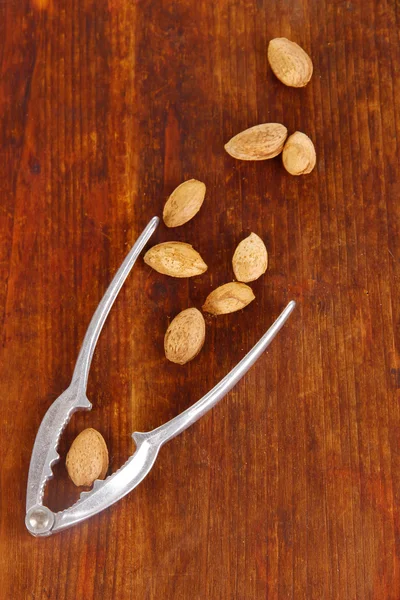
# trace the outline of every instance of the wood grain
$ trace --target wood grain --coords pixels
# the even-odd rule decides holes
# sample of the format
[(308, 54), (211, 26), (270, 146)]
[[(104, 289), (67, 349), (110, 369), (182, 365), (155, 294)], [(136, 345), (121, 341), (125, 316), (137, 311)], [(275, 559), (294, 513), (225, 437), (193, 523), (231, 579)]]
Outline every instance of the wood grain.
[[(0, 597), (7, 599), (219, 599), (396, 600), (400, 599), (400, 359), (400, 210), (399, 206), (400, 78), (400, 6), (396, 0), (214, 0), (107, 0), (1, 0), (0, 5), (0, 480)], [(119, 297), (100, 338), (90, 375), (89, 396), (95, 406), (91, 413), (76, 413), (62, 439), (63, 458), (74, 436), (86, 426), (98, 429), (107, 441), (113, 471), (132, 453), (131, 431), (154, 428), (198, 399), (242, 357), (291, 298), (299, 303), (294, 316), (263, 358), (215, 410), (164, 448), (152, 472), (130, 496), (85, 524), (48, 539), (32, 539), (24, 528), (26, 480), (33, 440), (46, 409), (68, 384), (83, 335), (94, 310), (123, 257), (151, 216), (161, 213), (165, 199), (182, 180), (194, 177), (207, 183), (206, 203), (194, 220), (178, 230), (159, 229), (153, 241), (190, 241), (210, 266), (206, 275), (186, 281), (168, 279), (138, 264)], [(238, 242), (253, 230), (264, 238), (270, 255), (267, 275), (253, 284), (256, 300), (242, 313), (207, 319), (207, 340), (200, 356), (184, 367), (166, 362), (163, 356), (163, 335), (170, 319), (187, 306), (200, 307), (211, 289), (232, 279), (231, 256)], [(302, 178), (289, 177), (278, 158), (257, 164), (234, 161), (222, 147), (236, 132), (265, 121), (284, 122), (290, 131), (303, 130), (315, 143), (318, 160), (313, 174)], [(314, 59), (314, 76), (305, 90), (284, 87), (267, 67), (267, 41), (283, 35), (301, 44)], [(68, 506), (77, 496), (60, 461), (45, 496), (53, 510)]]

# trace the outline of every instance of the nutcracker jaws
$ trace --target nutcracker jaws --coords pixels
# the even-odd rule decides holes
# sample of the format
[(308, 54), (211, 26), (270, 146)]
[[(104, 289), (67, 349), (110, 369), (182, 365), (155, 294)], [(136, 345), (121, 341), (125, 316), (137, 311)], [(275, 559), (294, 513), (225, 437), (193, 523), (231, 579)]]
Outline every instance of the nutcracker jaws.
[(52, 465), (60, 459), (57, 450), (60, 437), (73, 413), (80, 409), (89, 411), (92, 407), (86, 395), (88, 375), (95, 347), (106, 318), (127, 276), (142, 250), (157, 227), (159, 221), (158, 217), (153, 217), (129, 252), (104, 295), (93, 316), (86, 333), (76, 364), (70, 386), (53, 403), (47, 411), (38, 430), (32, 453), (28, 477), (25, 524), (28, 530), (33, 536), (48, 536), (85, 520), (115, 503), (131, 491), (141, 482), (151, 469), (162, 445), (185, 430), (219, 402), (235, 385), (261, 355), (284, 324), (295, 307), (295, 302), (291, 301), (269, 329), (241, 361), (209, 392), (197, 402), (179, 415), (152, 431), (144, 433), (135, 432), (132, 436), (136, 445), (136, 451), (122, 467), (104, 480), (96, 480), (91, 491), (82, 493), (79, 500), (75, 504), (63, 511), (54, 513), (43, 504), (44, 489), (47, 482), (52, 476)]

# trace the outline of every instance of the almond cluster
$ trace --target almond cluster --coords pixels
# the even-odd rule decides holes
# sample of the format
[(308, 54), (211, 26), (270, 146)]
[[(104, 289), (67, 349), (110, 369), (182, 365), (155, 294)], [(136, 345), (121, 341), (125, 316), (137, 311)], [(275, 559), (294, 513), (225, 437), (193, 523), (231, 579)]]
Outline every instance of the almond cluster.
[[(216, 315), (228, 314), (245, 308), (255, 297), (251, 288), (246, 284), (257, 279), (266, 271), (268, 264), (268, 254), (264, 243), (258, 235), (252, 233), (240, 242), (235, 251), (232, 260), (232, 266), (236, 281), (226, 283), (213, 290), (206, 299), (202, 308), (204, 312)], [(164, 349), (166, 358), (172, 362), (183, 365), (197, 356), (204, 344), (206, 327), (203, 315), (197, 308), (187, 308), (178, 314), (169, 325), (164, 338)], [(197, 276), (203, 274), (208, 268), (201, 256), (189, 243), (169, 241), (157, 245), (148, 250), (144, 257), (144, 262), (159, 273), (173, 277), (182, 278)], [(180, 184), (169, 197), (164, 207), (163, 216), (165, 224), (169, 227), (181, 226), (196, 215), (204, 202), (206, 190), (205, 184), (195, 179), (191, 179)]]
[[(226, 152), (235, 159), (250, 161), (257, 161), (273, 158), (282, 153), (282, 161), (285, 168), (289, 173), (296, 176), (310, 173), (316, 165), (316, 154), (313, 142), (305, 133), (297, 131), (288, 137), (288, 129), (281, 123), (264, 123), (245, 130), (234, 136), (225, 146)], [(313, 65), (310, 57), (299, 45), (285, 38), (276, 38), (270, 41), (268, 48), (268, 60), (272, 70), (277, 78), (287, 86), (299, 88), (307, 85), (311, 78), (313, 71)]]

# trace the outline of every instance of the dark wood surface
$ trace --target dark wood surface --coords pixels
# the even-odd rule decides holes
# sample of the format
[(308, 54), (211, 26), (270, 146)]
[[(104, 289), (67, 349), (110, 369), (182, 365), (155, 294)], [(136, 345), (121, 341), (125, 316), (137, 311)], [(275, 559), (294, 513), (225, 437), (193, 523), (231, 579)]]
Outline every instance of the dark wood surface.
[[(400, 4), (395, 0), (177, 0), (56, 0), (1, 0), (0, 5), (0, 477), (0, 597), (8, 600), (145, 599), (203, 600), (316, 599), (398, 600), (400, 596), (400, 429), (399, 406), (400, 261), (399, 156), (400, 130)], [(122, 259), (150, 217), (161, 212), (166, 197), (180, 181), (194, 176), (207, 184), (207, 199), (197, 218), (175, 231), (161, 226), (153, 241), (180, 240), (192, 243), (210, 266), (206, 275), (191, 280), (173, 280), (152, 272), (140, 260), (118, 299), (99, 341), (90, 375), (89, 395), (94, 410), (74, 415), (61, 441), (62, 458), (75, 435), (88, 425), (99, 430), (108, 442), (111, 470), (118, 468), (134, 450), (130, 432), (151, 429), (183, 410), (205, 393), (246, 353), (291, 298), (298, 302), (296, 313), (257, 365), (211, 414), (163, 448), (152, 472), (133, 493), (105, 512), (81, 525), (49, 539), (33, 539), (24, 528), (26, 481), (33, 441), (46, 408), (67, 387), (84, 333), (95, 308)], [(244, 312), (207, 320), (207, 338), (202, 354), (185, 368), (168, 363), (163, 357), (163, 335), (171, 317), (187, 306), (200, 307), (211, 288), (232, 280), (231, 257), (236, 244), (252, 230), (266, 239), (270, 261), (268, 273), (253, 285), (257, 299)], [(251, 164), (232, 160), (223, 150), (224, 143), (241, 129), (267, 121), (285, 122), (290, 131), (302, 130), (315, 141), (318, 160), (313, 174), (297, 179), (286, 174), (279, 159)], [(301, 44), (312, 56), (315, 74), (306, 89), (288, 89), (274, 78), (265, 58), (269, 38), (286, 36)], [(61, 461), (45, 495), (51, 509), (62, 509), (78, 498)]]

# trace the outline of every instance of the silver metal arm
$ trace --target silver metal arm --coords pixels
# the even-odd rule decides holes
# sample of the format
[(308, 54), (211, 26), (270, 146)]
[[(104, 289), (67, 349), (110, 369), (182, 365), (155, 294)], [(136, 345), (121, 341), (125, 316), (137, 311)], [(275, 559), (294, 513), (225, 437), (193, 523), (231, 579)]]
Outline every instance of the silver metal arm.
[(275, 322), (259, 341), (228, 375), (207, 394), (190, 408), (165, 424), (150, 432), (144, 433), (134, 432), (133, 437), (137, 446), (136, 451), (120, 469), (103, 481), (96, 481), (92, 491), (81, 494), (81, 498), (76, 504), (62, 512), (54, 514), (46, 508), (42, 507), (46, 512), (38, 530), (37, 522), (31, 523), (29, 513), (25, 522), (33, 535), (49, 535), (78, 523), (98, 513), (116, 502), (130, 492), (141, 482), (151, 469), (163, 444), (186, 429), (195, 422), (222, 399), (243, 376), (260, 356), (285, 323), (296, 305), (292, 300), (287, 306)]
[[(100, 333), (109, 312), (125, 280), (138, 257), (159, 223), (159, 217), (154, 217), (148, 224), (126, 257), (111, 283), (93, 316), (84, 339), (77, 361), (71, 384), (52, 404), (43, 418), (36, 437), (32, 454), (28, 478), (26, 508), (28, 513), (35, 514), (35, 508), (42, 506), (43, 494), (46, 483), (52, 476), (52, 466), (59, 458), (57, 450), (59, 439), (72, 414), (80, 409), (91, 410), (91, 404), (86, 396), (86, 389), (89, 370), (95, 347)], [(39, 514), (49, 510), (44, 508), (36, 514), (35, 520), (39, 519)]]
[(90, 367), (93, 356), (94, 350), (105, 321), (116, 298), (133, 266), (144, 247), (154, 232), (158, 225), (159, 221), (159, 217), (153, 217), (144, 230), (121, 265), (104, 295), (92, 318), (86, 333), (76, 364), (72, 380), (72, 385), (77, 384), (79, 393), (86, 393), (87, 384)]

